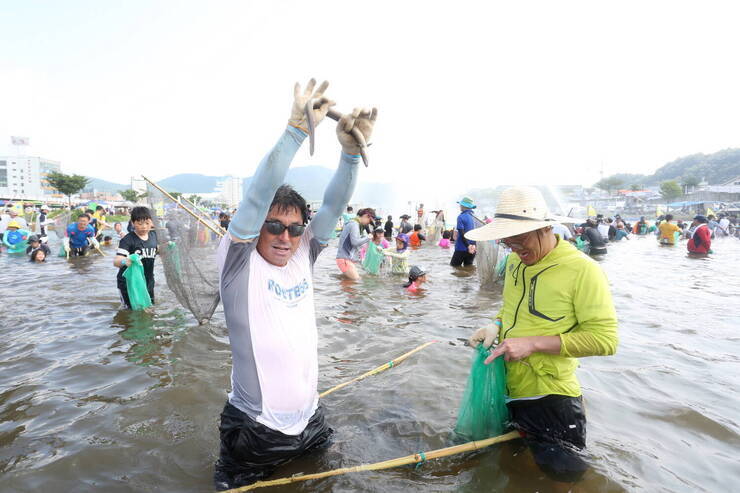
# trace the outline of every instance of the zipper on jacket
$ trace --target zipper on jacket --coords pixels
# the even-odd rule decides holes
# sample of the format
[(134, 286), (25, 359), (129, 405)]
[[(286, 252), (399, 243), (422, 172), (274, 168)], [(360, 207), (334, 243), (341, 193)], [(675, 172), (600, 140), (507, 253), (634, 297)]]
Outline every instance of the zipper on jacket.
[[(526, 293), (526, 289), (525, 274), (527, 266), (522, 269), (522, 294), (517, 306), (515, 313), (514, 319), (512, 325), (504, 332), (503, 339), (505, 339), (509, 331), (514, 328), (517, 320), (519, 310)], [(515, 286), (518, 279), (518, 271), (515, 280)], [(521, 261), (516, 270), (518, 270), (522, 264)]]

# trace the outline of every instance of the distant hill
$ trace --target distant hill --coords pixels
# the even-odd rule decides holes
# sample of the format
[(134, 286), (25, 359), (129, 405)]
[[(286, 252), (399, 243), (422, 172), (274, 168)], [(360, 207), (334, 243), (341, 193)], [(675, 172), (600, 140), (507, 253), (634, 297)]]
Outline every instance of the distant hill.
[(690, 177), (694, 177), (700, 180), (705, 179), (711, 185), (724, 183), (732, 178), (740, 175), (740, 148), (730, 148), (711, 154), (695, 154), (679, 158), (661, 167), (652, 175), (648, 177), (648, 184), (658, 184), (663, 181)]
[(662, 166), (651, 175), (630, 174), (622, 173), (612, 175), (608, 178), (620, 180), (624, 188), (629, 187), (633, 184), (641, 185), (658, 185), (662, 182), (669, 180), (675, 180), (680, 183), (686, 179), (705, 180), (712, 185), (720, 184), (740, 175), (740, 148), (730, 148), (711, 154), (705, 154), (699, 153), (678, 158)]
[[(289, 168), (286, 177), (286, 182), (291, 185), (308, 201), (321, 201), (325, 190), (333, 175), (335, 170), (319, 166)], [(159, 185), (169, 192), (179, 192), (187, 194), (215, 192), (218, 182), (224, 179), (224, 176), (214, 176), (192, 173), (182, 173), (157, 181)], [(365, 202), (369, 205), (379, 205), (393, 199), (392, 188), (389, 184), (359, 182), (353, 200)], [(127, 189), (131, 186), (118, 184), (95, 178), (91, 178), (91, 183), (87, 188), (102, 191), (116, 192), (123, 189)], [(248, 186), (253, 177), (248, 177), (243, 180), (244, 187)]]
[(91, 180), (84, 190), (85, 192), (93, 190), (107, 192), (119, 192), (117, 191), (130, 188), (130, 184), (119, 184), (96, 178), (88, 177)]
[(201, 174), (189, 173), (179, 174), (157, 181), (158, 185), (170, 192), (193, 193), (207, 193), (215, 191), (218, 182), (224, 179), (224, 176), (210, 176)]

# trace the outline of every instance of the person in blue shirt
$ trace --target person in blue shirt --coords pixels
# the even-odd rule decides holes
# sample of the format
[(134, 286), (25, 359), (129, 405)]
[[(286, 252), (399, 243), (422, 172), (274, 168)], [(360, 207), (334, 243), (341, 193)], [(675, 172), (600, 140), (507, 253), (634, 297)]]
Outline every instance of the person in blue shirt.
[(64, 248), (67, 253), (72, 256), (85, 256), (90, 246), (99, 247), (99, 243), (95, 238), (95, 230), (90, 224), (91, 217), (87, 214), (81, 214), (78, 219), (77, 222), (69, 225), (66, 230), (66, 235), (63, 241)]
[(457, 237), (455, 243), (455, 250), (451, 259), (450, 265), (455, 267), (472, 265), (475, 258), (476, 250), (476, 242), (465, 238), (465, 233), (476, 228), (472, 213), (472, 209), (477, 207), (471, 198), (465, 196), (459, 203), (461, 211), (457, 219)]

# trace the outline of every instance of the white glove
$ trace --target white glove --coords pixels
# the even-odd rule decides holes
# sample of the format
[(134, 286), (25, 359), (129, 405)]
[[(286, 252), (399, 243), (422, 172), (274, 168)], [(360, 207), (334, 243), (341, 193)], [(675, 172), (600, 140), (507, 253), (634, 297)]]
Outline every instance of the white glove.
[(69, 253), (71, 250), (70, 245), (70, 241), (68, 237), (64, 237), (63, 240), (63, 245), (65, 252)]
[(344, 152), (348, 154), (356, 155), (360, 154), (360, 146), (354, 136), (350, 133), (353, 128), (357, 128), (364, 137), (365, 142), (369, 143), (377, 116), (378, 112), (376, 108), (369, 109), (365, 108), (355, 108), (351, 114), (346, 114), (340, 119), (336, 129), (337, 136)]
[(93, 237), (89, 237), (91, 238), (88, 238), (88, 243), (94, 248), (99, 248), (100, 246), (100, 245), (97, 239)]
[(322, 82), (318, 89), (314, 91), (316, 81), (312, 78), (308, 83), (304, 91), (301, 91), (300, 84), (296, 82), (294, 89), (294, 100), (291, 112), (291, 116), (288, 122), (291, 126), (298, 128), (308, 134), (308, 126), (306, 114), (306, 103), (312, 99), (317, 99), (320, 104), (319, 108), (313, 109), (314, 120), (316, 127), (322, 121), (328, 112), (330, 107), (334, 106), (334, 102), (324, 97), (323, 94), (329, 85), (328, 81)]
[(471, 347), (477, 347), (482, 342), (485, 348), (492, 346), (499, 334), (500, 327), (494, 323), (479, 329), (471, 336), (468, 342)]

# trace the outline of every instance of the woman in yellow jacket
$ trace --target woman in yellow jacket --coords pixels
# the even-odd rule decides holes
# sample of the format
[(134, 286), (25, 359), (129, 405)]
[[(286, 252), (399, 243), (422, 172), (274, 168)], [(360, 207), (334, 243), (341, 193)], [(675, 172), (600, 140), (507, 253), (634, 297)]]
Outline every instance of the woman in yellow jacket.
[(507, 372), (507, 401), (513, 425), (525, 434), (525, 439), (539, 467), (555, 481), (572, 482), (578, 480), (588, 467), (580, 452), (585, 446), (586, 421), (580, 384), (575, 374), (579, 357), (613, 355), (617, 346), (617, 319), (607, 279), (597, 263), (554, 234), (551, 225), (556, 222), (575, 222), (571, 219), (550, 215), (543, 197), (536, 188), (522, 187), (505, 190), (502, 194), (492, 223), (467, 233), (465, 237), (477, 241), (499, 239), (512, 250), (506, 265), (503, 304), (492, 325), (478, 330), (471, 338), (471, 345), (482, 343), (489, 348), (498, 337), (500, 343), (485, 362), (490, 363), (495, 358), (504, 356)]

